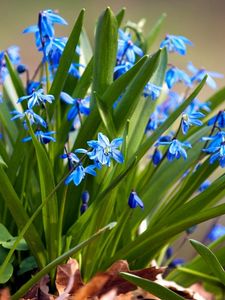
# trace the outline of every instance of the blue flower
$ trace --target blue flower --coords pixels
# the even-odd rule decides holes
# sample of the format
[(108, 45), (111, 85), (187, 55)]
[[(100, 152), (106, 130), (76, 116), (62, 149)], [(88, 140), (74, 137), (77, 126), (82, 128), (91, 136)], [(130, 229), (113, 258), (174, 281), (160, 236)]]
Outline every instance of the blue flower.
[(213, 89), (216, 89), (217, 87), (215, 80), (212, 78), (222, 78), (224, 77), (223, 74), (222, 74), (215, 72), (208, 71), (205, 69), (204, 68), (198, 69), (190, 62), (189, 62), (187, 67), (190, 72), (194, 74), (192, 78), (191, 79), (192, 82), (196, 82), (197, 83), (201, 82), (206, 75), (208, 76), (206, 80), (207, 85)]
[(155, 166), (157, 166), (160, 162), (162, 158), (162, 152), (157, 148), (156, 148), (152, 156), (152, 161)]
[(170, 52), (176, 52), (181, 55), (185, 55), (186, 53), (186, 44), (191, 46), (193, 45), (191, 41), (185, 37), (181, 36), (171, 35), (166, 35), (165, 39), (161, 42), (160, 47), (161, 48), (166, 47), (169, 53)]
[(212, 183), (208, 180), (205, 180), (200, 186), (198, 190), (200, 192), (202, 192), (206, 190), (211, 184)]
[(90, 159), (92, 160), (96, 160), (103, 165), (105, 165), (110, 166), (111, 160), (111, 158), (118, 162), (119, 163), (123, 163), (124, 159), (122, 154), (117, 148), (122, 144), (123, 140), (122, 138), (117, 138), (115, 139), (110, 143), (108, 138), (104, 135), (102, 133), (98, 133), (98, 140), (94, 140), (90, 141), (87, 142), (88, 145), (94, 149), (92, 151), (87, 153)]
[(169, 89), (171, 89), (174, 85), (175, 84), (179, 82), (183, 82), (186, 86), (190, 87), (192, 85), (190, 77), (183, 71), (178, 68), (174, 66), (172, 66), (168, 71), (167, 69), (165, 80)]
[(146, 127), (146, 131), (150, 131), (150, 130), (154, 131), (155, 130), (167, 119), (167, 115), (163, 112), (160, 111), (160, 107), (158, 107), (160, 106), (156, 107), (155, 111), (151, 114), (149, 121)]
[(152, 82), (149, 82), (145, 85), (144, 90), (144, 96), (147, 97), (151, 97), (152, 100), (156, 100), (160, 95), (162, 88), (156, 85), (151, 83)]
[(188, 142), (180, 142), (179, 140), (175, 139), (171, 140), (173, 141), (160, 141), (159, 140), (158, 145), (169, 145), (169, 148), (167, 154), (167, 159), (170, 161), (174, 160), (175, 158), (178, 159), (182, 156), (186, 161), (187, 157), (187, 154), (185, 149), (183, 148), (186, 147), (191, 148), (191, 144)]
[(221, 237), (225, 235), (225, 226), (224, 226), (221, 224), (215, 224), (208, 234), (207, 237), (209, 240), (214, 241)]
[(200, 126), (204, 123), (198, 119), (201, 118), (203, 118), (205, 115), (203, 113), (199, 112), (197, 112), (189, 110), (189, 113), (188, 111), (182, 114), (181, 126), (183, 134), (187, 134), (188, 130), (189, 130), (190, 126), (194, 125), (196, 126)]
[(72, 180), (76, 186), (80, 184), (83, 179), (84, 179), (86, 174), (90, 174), (91, 175), (96, 176), (96, 172), (95, 170), (96, 166), (95, 165), (91, 165), (86, 167), (83, 167), (81, 163), (79, 163), (68, 177), (66, 178), (65, 183), (67, 186)]
[(224, 168), (225, 166), (225, 132), (221, 131), (214, 136), (201, 138), (203, 139), (201, 140), (210, 140), (212, 141), (207, 149), (203, 149), (201, 150), (207, 153), (212, 154), (210, 158), (210, 164), (214, 163), (217, 159), (218, 160), (221, 167)]
[(19, 64), (21, 59), (20, 56), (20, 52), (19, 54), (20, 49), (19, 47), (14, 45), (15, 46), (10, 46), (6, 51), (12, 63), (12, 64), (17, 65)]
[(88, 192), (89, 191), (84, 191), (81, 196), (82, 204), (80, 208), (80, 213), (82, 214), (87, 210), (88, 206), (88, 204), (90, 196)]
[[(11, 119), (11, 120), (20, 119), (24, 119), (26, 116), (29, 120), (31, 125), (35, 124), (39, 124), (45, 128), (47, 127), (47, 125), (44, 119), (37, 114), (31, 109), (29, 109), (23, 112), (20, 112), (15, 110), (10, 113), (14, 115)], [(28, 129), (28, 127), (25, 119), (24, 124), (25, 129)]]
[(32, 25), (27, 28), (22, 32), (26, 34), (29, 33), (34, 33), (35, 37), (35, 41), (36, 45), (39, 50), (43, 50), (43, 45), (45, 45), (46, 40), (48, 40), (54, 37), (54, 24), (56, 23), (62, 25), (67, 25), (67, 22), (60, 16), (55, 12), (52, 10), (48, 9), (48, 10), (41, 11), (39, 14), (38, 25)]
[(31, 95), (20, 97), (17, 102), (19, 103), (25, 100), (28, 100), (28, 108), (31, 109), (36, 105), (45, 105), (46, 102), (50, 103), (54, 100), (54, 96), (52, 95), (46, 95), (45, 96), (43, 88), (33, 92)]
[(8, 74), (8, 70), (6, 66), (5, 55), (5, 53), (7, 53), (9, 57), (10, 61), (11, 59), (12, 64), (17, 65), (20, 63), (20, 59), (19, 48), (18, 46), (12, 46), (7, 49), (8, 50), (2, 51), (0, 51), (0, 83), (4, 83), (5, 79)]
[[(37, 130), (35, 133), (35, 135), (39, 141), (40, 142), (44, 144), (46, 144), (50, 142), (51, 141), (55, 141), (53, 142), (57, 141), (50, 135), (52, 135), (56, 133), (53, 131), (48, 132), (44, 132), (40, 130)], [(29, 136), (22, 139), (23, 142), (31, 141), (33, 137)]]
[(189, 106), (191, 107), (191, 109), (196, 111), (199, 110), (203, 110), (207, 112), (210, 112), (211, 111), (210, 107), (210, 103), (206, 102), (202, 102), (196, 98), (195, 98)]
[(133, 209), (137, 207), (138, 206), (142, 208), (143, 210), (144, 206), (144, 205), (141, 199), (140, 199), (135, 191), (132, 191), (129, 196), (128, 203), (129, 206), (131, 206), (129, 207)]
[(217, 122), (218, 127), (221, 128), (225, 128), (225, 113), (224, 111), (220, 111), (219, 113), (208, 121), (208, 126), (214, 125), (215, 123), (215, 126)]
[(117, 60), (120, 62), (121, 62), (126, 59), (127, 61), (131, 63), (135, 63), (135, 54), (137, 54), (139, 56), (143, 56), (143, 52), (142, 49), (137, 46), (133, 43), (131, 39), (131, 35), (126, 33), (120, 29), (119, 30), (119, 34), (120, 38), (118, 42)]
[(134, 64), (128, 61), (123, 61), (117, 65), (114, 69), (114, 80), (118, 78), (125, 73), (130, 69), (132, 68)]
[(72, 107), (69, 111), (67, 117), (68, 121), (73, 120), (76, 118), (79, 113), (86, 115), (89, 115), (90, 113), (90, 107), (89, 109), (90, 103), (90, 97), (87, 97), (83, 99), (77, 98), (73, 98), (68, 94), (64, 92), (61, 92), (60, 97), (64, 102), (70, 105), (72, 105)]

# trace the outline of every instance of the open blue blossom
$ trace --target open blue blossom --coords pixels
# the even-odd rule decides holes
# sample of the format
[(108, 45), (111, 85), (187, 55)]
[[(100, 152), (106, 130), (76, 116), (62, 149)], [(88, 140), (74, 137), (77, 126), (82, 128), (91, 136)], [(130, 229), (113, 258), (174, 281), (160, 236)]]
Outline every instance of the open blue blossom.
[(198, 118), (203, 118), (205, 116), (204, 114), (200, 112), (197, 112), (189, 110), (184, 113), (183, 113), (181, 122), (181, 126), (183, 134), (187, 134), (188, 131), (190, 127), (191, 126), (195, 125), (196, 126), (202, 126), (203, 122)]
[(147, 97), (151, 97), (152, 100), (156, 100), (160, 95), (162, 88), (150, 82), (149, 82), (145, 85), (144, 90), (144, 96)]
[(84, 168), (80, 162), (66, 179), (65, 182), (66, 186), (67, 185), (72, 181), (76, 186), (80, 184), (83, 179), (84, 179), (86, 174), (90, 174), (91, 175), (96, 176), (96, 172), (95, 170), (96, 166), (94, 165), (92, 165), (85, 167)]
[(224, 168), (225, 166), (225, 132), (221, 131), (214, 136), (206, 138), (202, 138), (202, 140), (212, 140), (208, 148), (202, 150), (205, 152), (211, 154), (210, 159), (210, 164), (212, 164), (217, 160), (218, 160), (221, 167)]
[(196, 98), (195, 98), (189, 106), (190, 106), (191, 110), (195, 110), (196, 111), (201, 110), (205, 110), (203, 111), (209, 112), (211, 111), (210, 107), (210, 103), (208, 102), (202, 102)]
[(214, 125), (214, 124), (218, 125), (219, 128), (225, 128), (225, 113), (224, 111), (220, 111), (220, 112), (208, 121), (208, 126)]
[(180, 141), (176, 139), (172, 139), (174, 140), (168, 142), (166, 141), (159, 141), (158, 144), (161, 145), (169, 145), (169, 148), (167, 154), (167, 158), (169, 161), (173, 161), (175, 158), (178, 159), (181, 157), (183, 157), (186, 161), (187, 157), (187, 154), (185, 149), (184, 148), (184, 147), (191, 148), (191, 144), (188, 142), (180, 142)]
[[(53, 142), (57, 141), (50, 135), (52, 135), (56, 133), (53, 131), (48, 132), (44, 132), (40, 130), (37, 130), (35, 133), (35, 135), (39, 141), (40, 142), (44, 144), (46, 144), (50, 142), (51, 141), (55, 141)], [(22, 139), (23, 142), (31, 141), (33, 137), (29, 136)]]
[(126, 60), (131, 63), (134, 63), (135, 61), (135, 57), (136, 53), (138, 56), (143, 56), (143, 52), (142, 49), (135, 45), (131, 39), (131, 35), (127, 33), (126, 33), (120, 29), (119, 30), (119, 36), (120, 38), (118, 42), (117, 61), (122, 62), (122, 60)]
[(118, 78), (125, 73), (130, 69), (132, 68), (134, 64), (128, 61), (122, 61), (121, 63), (117, 65), (114, 69), (114, 80)]
[(207, 236), (208, 239), (212, 241), (214, 241), (225, 235), (225, 226), (221, 224), (215, 224), (210, 231)]
[(166, 35), (165, 39), (161, 42), (160, 47), (161, 48), (166, 47), (169, 53), (170, 52), (176, 52), (180, 54), (181, 55), (185, 55), (186, 53), (186, 45), (190, 45), (191, 46), (193, 45), (191, 41), (185, 37), (183, 36), (170, 35)]
[(39, 13), (38, 25), (32, 25), (27, 28), (22, 32), (26, 34), (29, 33), (34, 33), (35, 37), (35, 41), (36, 45), (39, 50), (43, 50), (43, 46), (48, 38), (49, 39), (50, 39), (54, 37), (54, 24), (56, 23), (62, 25), (67, 25), (67, 22), (60, 16), (55, 12), (53, 10), (47, 9), (49, 10), (44, 10)]
[(4, 51), (0, 51), (0, 83), (2, 83), (4, 82), (6, 77), (8, 73), (8, 70), (6, 66), (5, 55), (5, 53), (7, 53), (12, 64), (16, 66), (17, 65), (20, 63), (20, 57), (19, 50), (20, 50), (18, 46), (10, 46), (9, 48)]
[(52, 95), (45, 95), (43, 89), (38, 89), (40, 90), (35, 91), (30, 95), (20, 97), (17, 102), (19, 103), (25, 100), (28, 100), (28, 108), (31, 109), (36, 105), (45, 105), (46, 102), (50, 103), (54, 100), (54, 96)]
[(102, 164), (102, 165), (106, 165), (110, 167), (111, 159), (113, 159), (119, 163), (123, 163), (124, 159), (122, 154), (117, 148), (122, 144), (123, 140), (124, 139), (120, 138), (113, 139), (111, 143), (107, 137), (101, 133), (98, 133), (98, 140), (92, 140), (87, 142), (88, 146), (92, 148), (93, 148), (93, 150), (87, 153), (90, 159), (92, 160), (96, 160)]
[(201, 82), (206, 75), (207, 75), (206, 84), (207, 82), (208, 86), (212, 88), (212, 89), (216, 89), (217, 87), (217, 85), (214, 79), (212, 78), (223, 78), (224, 76), (225, 75), (215, 72), (208, 71), (204, 68), (198, 69), (190, 62), (189, 62), (187, 67), (190, 72), (193, 73), (193, 77), (191, 79), (192, 82), (196, 82), (197, 83)]
[(135, 191), (132, 191), (129, 196), (128, 203), (129, 206), (131, 206), (129, 207), (133, 209), (139, 206), (140, 207), (143, 209), (144, 207), (144, 205), (141, 199), (140, 199)]
[(68, 94), (64, 92), (61, 92), (60, 97), (64, 102), (72, 106), (68, 113), (67, 118), (69, 121), (75, 119), (79, 113), (86, 115), (89, 115), (90, 111), (90, 107), (89, 109), (90, 103), (90, 97), (87, 97), (83, 99), (77, 98), (73, 98)]
[(161, 111), (159, 106), (158, 106), (151, 115), (148, 123), (146, 127), (146, 131), (154, 131), (166, 120), (168, 116), (162, 111)]
[(169, 89), (171, 89), (176, 83), (181, 82), (185, 84), (186, 86), (190, 87), (192, 85), (190, 77), (182, 70), (174, 66), (171, 67), (171, 68), (167, 70), (165, 80)]
[[(31, 109), (29, 109), (23, 112), (20, 112), (15, 110), (10, 113), (14, 115), (11, 119), (11, 120), (20, 119), (24, 119), (26, 116), (30, 122), (31, 125), (35, 124), (39, 124), (45, 128), (47, 127), (47, 124), (44, 119), (37, 114)], [(24, 124), (25, 129), (28, 129), (28, 127), (25, 119)]]

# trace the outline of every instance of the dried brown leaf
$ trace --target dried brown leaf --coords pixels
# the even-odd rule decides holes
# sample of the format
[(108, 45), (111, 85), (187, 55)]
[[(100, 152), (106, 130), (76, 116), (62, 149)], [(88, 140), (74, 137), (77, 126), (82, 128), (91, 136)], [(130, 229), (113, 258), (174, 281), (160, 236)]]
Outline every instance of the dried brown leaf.
[(66, 264), (60, 265), (57, 267), (56, 280), (55, 282), (57, 290), (59, 294), (59, 295), (63, 294), (70, 284), (70, 289), (66, 291), (71, 294), (74, 294), (77, 290), (83, 286), (83, 282), (82, 281), (78, 263), (75, 259), (70, 258)]
[(215, 299), (214, 295), (206, 291), (203, 285), (204, 284), (198, 283), (193, 284), (191, 287), (190, 285), (190, 289), (196, 292), (203, 297), (204, 297), (205, 300), (213, 300)]
[(10, 300), (10, 293), (8, 288), (3, 288), (5, 289), (1, 289), (0, 292), (0, 300)]

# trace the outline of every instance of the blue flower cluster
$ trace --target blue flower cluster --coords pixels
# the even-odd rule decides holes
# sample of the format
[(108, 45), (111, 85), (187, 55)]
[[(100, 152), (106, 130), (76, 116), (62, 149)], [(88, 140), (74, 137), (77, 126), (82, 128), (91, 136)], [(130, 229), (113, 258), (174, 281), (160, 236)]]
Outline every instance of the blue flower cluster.
[[(156, 107), (150, 118), (146, 128), (146, 132), (151, 134), (151, 132), (157, 129), (168, 117), (174, 110), (178, 108), (188, 95), (189, 90), (193, 85), (199, 83), (207, 73), (208, 76), (207, 83), (212, 89), (216, 88), (216, 83), (213, 78), (221, 78), (224, 76), (215, 72), (209, 72), (202, 68), (198, 70), (192, 63), (188, 63), (188, 70), (193, 74), (189, 76), (186, 72), (171, 64), (168, 64), (168, 69), (165, 76), (165, 80), (168, 90), (168, 95), (166, 99)], [(210, 112), (210, 108), (208, 103), (202, 103), (198, 99), (194, 99), (193, 101), (182, 114), (179, 128), (176, 133), (173, 133), (172, 136), (161, 137), (157, 143), (155, 144), (156, 148), (151, 157), (154, 165), (157, 166), (165, 156), (170, 161), (182, 157), (187, 160), (187, 153), (185, 148), (191, 148), (191, 144), (189, 142), (177, 140), (177, 137), (181, 131), (186, 136), (189, 130), (193, 126), (201, 126), (203, 123), (201, 119), (206, 115), (202, 111)], [(177, 53), (184, 56), (187, 52), (187, 46), (191, 46), (193, 45), (191, 41), (184, 36), (167, 35), (160, 45), (160, 47), (166, 47), (169, 53)], [(217, 148), (213, 147), (203, 150), (214, 154), (209, 161), (212, 162), (219, 158), (221, 166), (224, 164), (223, 159), (223, 152), (222, 141), (217, 139)], [(181, 95), (171, 89), (179, 83), (182, 83), (186, 88), (185, 96)], [(168, 150), (163, 154), (158, 147), (168, 145)], [(218, 124), (223, 122), (222, 113), (218, 120)], [(209, 122), (214, 123), (214, 119)]]
[[(51, 136), (55, 133), (54, 131), (44, 132), (39, 128), (42, 127), (46, 129), (48, 128), (48, 124), (47, 123), (41, 116), (34, 112), (35, 107), (39, 106), (45, 110), (46, 108), (46, 103), (52, 103), (54, 99), (54, 95), (45, 95), (43, 89), (38, 89), (40, 90), (35, 91), (31, 94), (27, 96), (20, 97), (17, 102), (18, 103), (22, 103), (25, 99), (27, 102), (27, 109), (23, 112), (21, 112), (14, 110), (10, 113), (14, 115), (11, 119), (11, 120), (22, 119), (23, 121), (24, 127), (27, 131), (28, 130), (28, 126), (27, 121), (29, 121), (30, 125), (36, 125), (36, 129), (35, 134), (37, 138), (41, 143), (46, 144), (50, 142), (51, 141), (55, 141), (55, 138)], [(21, 141), (26, 142), (32, 140), (31, 136), (27, 136), (29, 137), (26, 137)]]
[[(110, 142), (108, 138), (103, 133), (98, 133), (98, 140), (92, 140), (87, 142), (89, 148), (88, 150), (81, 148), (75, 150), (75, 153), (68, 153), (61, 155), (61, 158), (67, 159), (69, 164), (69, 168), (71, 171), (70, 175), (69, 175), (64, 183), (69, 184), (72, 180), (76, 186), (80, 184), (83, 179), (84, 179), (86, 174), (90, 174), (91, 175), (96, 176), (96, 172), (95, 169), (101, 169), (105, 165), (110, 167), (112, 159), (119, 163), (123, 163), (124, 159), (122, 154), (118, 148), (122, 144), (123, 140), (122, 138), (116, 138)], [(80, 153), (92, 160), (93, 164), (86, 167), (83, 166), (82, 162), (83, 158), (79, 159), (76, 153)]]
[(3, 84), (5, 80), (7, 75), (8, 75), (8, 70), (6, 64), (5, 58), (5, 54), (7, 54), (11, 62), (14, 66), (18, 66), (19, 65), (21, 60), (19, 51), (20, 51), (19, 47), (17, 46), (12, 46), (7, 49), (3, 51), (0, 51), (0, 84)]

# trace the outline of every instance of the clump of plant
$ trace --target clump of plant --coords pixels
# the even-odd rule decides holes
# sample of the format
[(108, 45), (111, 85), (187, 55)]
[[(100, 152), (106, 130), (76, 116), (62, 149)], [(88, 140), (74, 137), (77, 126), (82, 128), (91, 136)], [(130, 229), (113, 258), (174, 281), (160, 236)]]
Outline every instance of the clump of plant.
[[(185, 37), (177, 35), (167, 35), (159, 46), (159, 50), (153, 53), (150, 50), (157, 37), (165, 16), (161, 17), (146, 37), (143, 33), (143, 20), (136, 24), (129, 22), (123, 26), (124, 9), (116, 15), (108, 7), (98, 19), (93, 50), (83, 27), (84, 10), (79, 14), (69, 38), (55, 36), (55, 24), (67, 25), (66, 21), (52, 9), (39, 12), (38, 23), (25, 29), (24, 33), (34, 34), (35, 43), (42, 56), (32, 76), (27, 65), (21, 64), (18, 47), (11, 47), (0, 53), (0, 80), (2, 89), (0, 109), (1, 134), (0, 147), (0, 220), (2, 229), (0, 234), (1, 252), (0, 281), (11, 286), (14, 300), (21, 297), (47, 273), (54, 284), (56, 266), (73, 256), (79, 261), (84, 279), (89, 280), (96, 272), (103, 271), (118, 259), (126, 259), (133, 269), (144, 268), (154, 259), (161, 265), (171, 263), (171, 256), (166, 259), (169, 247), (181, 233), (190, 234), (197, 224), (225, 214), (225, 205), (220, 201), (224, 196), (225, 176), (216, 170), (225, 167), (225, 114), (221, 106), (225, 98), (225, 88), (204, 101), (197, 98), (205, 83), (212, 89), (216, 88), (215, 78), (222, 78), (221, 74), (194, 67), (192, 63), (188, 63), (188, 72), (174, 66), (173, 60), (176, 55), (186, 55), (188, 46), (193, 46), (191, 41)], [(195, 279), (205, 279), (203, 275), (205, 266), (199, 256), (195, 261), (177, 271), (172, 272), (169, 276), (184, 285), (193, 281), (193, 275), (196, 265)], [(211, 245), (212, 250), (225, 239), (223, 235)], [(221, 264), (225, 264), (222, 248), (217, 251)], [(184, 86), (182, 94), (176, 91), (176, 85)], [(154, 287), (149, 286), (150, 291), (155, 292)], [(34, 269), (35, 276), (29, 276)], [(213, 279), (210, 284), (215, 285)]]

